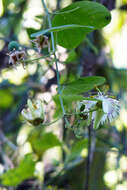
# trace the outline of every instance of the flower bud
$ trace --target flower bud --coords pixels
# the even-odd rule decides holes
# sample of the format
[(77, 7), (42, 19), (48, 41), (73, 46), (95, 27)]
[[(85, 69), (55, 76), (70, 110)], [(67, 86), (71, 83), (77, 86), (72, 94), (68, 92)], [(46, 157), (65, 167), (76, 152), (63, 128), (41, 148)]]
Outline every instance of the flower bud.
[(15, 50), (19, 50), (20, 45), (19, 44), (17, 41), (11, 41), (8, 45), (8, 50), (11, 51)]

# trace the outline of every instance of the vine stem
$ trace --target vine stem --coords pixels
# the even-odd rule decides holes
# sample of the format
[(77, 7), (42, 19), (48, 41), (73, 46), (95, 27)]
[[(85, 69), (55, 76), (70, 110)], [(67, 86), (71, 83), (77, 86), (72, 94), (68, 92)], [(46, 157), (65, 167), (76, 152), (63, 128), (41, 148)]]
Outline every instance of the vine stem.
[(90, 172), (90, 168), (91, 162), (90, 164), (90, 159), (91, 155), (90, 157), (91, 153), (91, 129), (92, 127), (90, 123), (90, 126), (88, 128), (88, 155), (87, 159), (86, 172), (86, 177), (85, 190), (89, 190), (89, 184)]
[(89, 190), (90, 176), (91, 165), (93, 158), (93, 156), (95, 148), (96, 141), (95, 134), (93, 130), (93, 123), (91, 123), (88, 128), (88, 154), (87, 161), (86, 165), (87, 163), (86, 168), (86, 179), (85, 186), (84, 190)]
[[(63, 114), (64, 117), (66, 113), (64, 108), (62, 96), (61, 98), (61, 90), (60, 81), (60, 77), (58, 69), (58, 64), (56, 55), (55, 50), (55, 44), (53, 32), (51, 32), (51, 37), (52, 47), (55, 63), (56, 68), (57, 80), (58, 90), (59, 98)], [(52, 25), (50, 15), (48, 11), (48, 9), (44, 1), (45, 0), (42, 0), (42, 3), (46, 13), (48, 20), (49, 28), (52, 28)], [(66, 117), (65, 120), (65, 121), (68, 126), (69, 124), (69, 123)]]

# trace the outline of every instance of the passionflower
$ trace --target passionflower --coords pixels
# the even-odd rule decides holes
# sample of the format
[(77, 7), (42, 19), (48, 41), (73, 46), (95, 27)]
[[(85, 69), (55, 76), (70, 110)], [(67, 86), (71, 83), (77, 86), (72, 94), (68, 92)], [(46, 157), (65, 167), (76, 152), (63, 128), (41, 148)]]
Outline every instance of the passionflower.
[(35, 126), (42, 124), (44, 121), (44, 112), (42, 102), (40, 99), (36, 100), (33, 102), (29, 99), (27, 101), (27, 108), (22, 110), (21, 115), (22, 113), (23, 118), (31, 124)]
[[(98, 95), (94, 96), (94, 97), (93, 101), (89, 100), (84, 100), (81, 102), (80, 103), (80, 108), (81, 114), (86, 115), (86, 113), (88, 117), (91, 117), (91, 123), (93, 120), (93, 125), (96, 130), (98, 128), (100, 124), (104, 124), (107, 121), (111, 122), (115, 119), (116, 119), (119, 114), (120, 110), (120, 102), (117, 100), (107, 95), (103, 95), (102, 93), (98, 93)], [(85, 109), (81, 110), (81, 107), (82, 109), (84, 104), (84, 108)]]

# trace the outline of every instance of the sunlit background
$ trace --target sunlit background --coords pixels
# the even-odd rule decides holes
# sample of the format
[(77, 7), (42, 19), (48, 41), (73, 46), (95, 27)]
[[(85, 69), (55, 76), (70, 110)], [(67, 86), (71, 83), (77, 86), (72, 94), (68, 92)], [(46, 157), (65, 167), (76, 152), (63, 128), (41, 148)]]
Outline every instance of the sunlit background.
[[(107, 72), (109, 76), (108, 78), (111, 83), (111, 87), (110, 88), (116, 96), (121, 92), (121, 110), (119, 118), (111, 125), (120, 133), (127, 132), (127, 105), (126, 107), (127, 99), (127, 10), (122, 11), (118, 8), (126, 3), (127, 6), (127, 0), (117, 0), (116, 5), (116, 9), (111, 11), (112, 17), (111, 23), (102, 30), (102, 34), (105, 40), (105, 45), (102, 50), (105, 52), (108, 66), (108, 70)], [(120, 155), (117, 146), (113, 148), (106, 148), (102, 147), (106, 153), (106, 158), (105, 170), (103, 176), (104, 182), (108, 189), (113, 190), (127, 190), (127, 156), (125, 153)], [(0, 82), (7, 80), (12, 84), (17, 85), (21, 85), (28, 76), (34, 75), (37, 71), (38, 67), (40, 67), (40, 74), (39, 81), (41, 85), (46, 84), (46, 82), (54, 76), (53, 70), (49, 69), (47, 60), (43, 59), (36, 62), (27, 64), (25, 70), (21, 64), (15, 68), (5, 68), (1, 70), (0, 75)], [(42, 6), (41, 0), (29, 0), (28, 3), (27, 8), (25, 8), (20, 26), (17, 29), (17, 38), (22, 46), (27, 47), (31, 47), (31, 42), (26, 28), (33, 28), (39, 30), (43, 24), (45, 18), (41, 16), (45, 13)], [(43, 162), (38, 162), (36, 165), (36, 169), (35, 173), (42, 182), (43, 180), (44, 171), (47, 171), (51, 169), (53, 164), (59, 162), (62, 158), (62, 151), (60, 147), (56, 147), (46, 152), (43, 158)], [(20, 161), (24, 155), (33, 152), (30, 143), (26, 141), (30, 132), (33, 128), (29, 125), (22, 122), (22, 125), (19, 130), (16, 138), (16, 142), (19, 147), (18, 156)], [(56, 89), (57, 85), (54, 84), (51, 88), (51, 90), (46, 92), (40, 92), (36, 93), (36, 97), (46, 102), (47, 108), (46, 106), (47, 112), (50, 110), (52, 111), (46, 115), (50, 121), (53, 116), (55, 108), (55, 105), (51, 97), (56, 94)], [(57, 51), (57, 55), (60, 61), (59, 64), (59, 71), (64, 74), (66, 67), (62, 62), (64, 62), (68, 56), (68, 51), (63, 48), (58, 46)], [(1, 39), (6, 37), (9, 25), (8, 21), (5, 17), (0, 23), (1, 28), (0, 31), (0, 51), (4, 48), (5, 42)], [(0, 0), (0, 17), (2, 18), (7, 8), (10, 12), (10, 14), (16, 12), (16, 7), (19, 2), (19, 0), (11, 1), (6, 8), (2, 5), (4, 0)], [(51, 131), (55, 134), (61, 139), (62, 128), (58, 127), (62, 124), (62, 120), (58, 120), (57, 122), (50, 126), (45, 130)], [(5, 94), (5, 98), (2, 90), (0, 93), (0, 106), (4, 109), (6, 106), (6, 101), (8, 101), (8, 105), (12, 104), (14, 100), (12, 96)], [(56, 0), (47, 0), (47, 4), (50, 12), (55, 9), (57, 4)], [(37, 57), (35, 49), (29, 48), (27, 51), (29, 59), (33, 59)], [(71, 3), (71, 0), (61, 0), (61, 7), (65, 7)], [(35, 81), (35, 83), (29, 80), (26, 84), (31, 88), (37, 85)], [(120, 138), (118, 134), (117, 134), (112, 137), (119, 143), (121, 142)], [(83, 157), (87, 157), (87, 149), (83, 149), (81, 153)], [(2, 174), (4, 170), (3, 166), (4, 165), (0, 164), (0, 174)], [(4, 190), (6, 188), (0, 188), (0, 190)], [(127, 144), (124, 149), (127, 150)], [(64, 76), (60, 81), (64, 80)], [(58, 167), (61, 168), (62, 164)], [(111, 70), (113, 67), (113, 71)]]

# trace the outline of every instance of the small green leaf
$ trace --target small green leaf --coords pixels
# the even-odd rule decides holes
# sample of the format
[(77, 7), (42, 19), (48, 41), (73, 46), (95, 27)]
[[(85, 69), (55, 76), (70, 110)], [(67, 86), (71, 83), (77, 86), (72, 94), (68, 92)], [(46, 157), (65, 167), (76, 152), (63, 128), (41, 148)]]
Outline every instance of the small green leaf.
[(31, 34), (31, 37), (37, 37), (41, 35), (43, 35), (49, 32), (56, 32), (65, 30), (75, 28), (87, 28), (92, 29), (95, 27), (89, 26), (80, 25), (74, 24), (70, 24), (72, 25), (65, 25), (54, 27), (40, 31), (35, 33)]
[(72, 50), (71, 52), (70, 50), (68, 57), (65, 62), (66, 63), (68, 63), (76, 61), (76, 60), (78, 57), (78, 56), (74, 50)]
[(33, 177), (34, 175), (35, 161), (33, 161), (33, 158), (31, 154), (27, 154), (29, 155), (26, 155), (24, 159), (22, 160), (17, 168), (11, 169), (9, 170), (1, 176), (0, 177), (2, 185), (11, 186), (15, 186), (19, 184), (26, 179), (30, 178), (28, 177)]
[(81, 1), (73, 3), (65, 8), (64, 8), (59, 11), (59, 14), (55, 15), (52, 22), (53, 27), (58, 27), (58, 26), (75, 24), (78, 25), (90, 26), (94, 28), (75, 28), (57, 32), (56, 37), (55, 35), (57, 43), (62, 46), (69, 49), (77, 47), (85, 37), (86, 35), (87, 34), (95, 29), (99, 29), (104, 27), (105, 26), (110, 22), (111, 18), (110, 12), (109, 12), (107, 8), (106, 8), (102, 5), (98, 3), (89, 1)]
[[(71, 103), (75, 101), (89, 100), (90, 101), (98, 101), (98, 99), (94, 98), (86, 97), (88, 98), (81, 96), (83, 95), (77, 95), (73, 94), (75, 95), (71, 95), (65, 96), (67, 95), (61, 95), (61, 97), (64, 103), (66, 104)], [(53, 97), (53, 98), (56, 103), (60, 102), (59, 101), (59, 95), (58, 94)]]
[(105, 83), (105, 79), (104, 77), (96, 76), (92, 76), (90, 77), (86, 77), (77, 79), (77, 80), (67, 84), (63, 85), (62, 86), (62, 94), (65, 95), (72, 95), (70, 94), (74, 95), (90, 91), (91, 90), (97, 86), (101, 85)]

